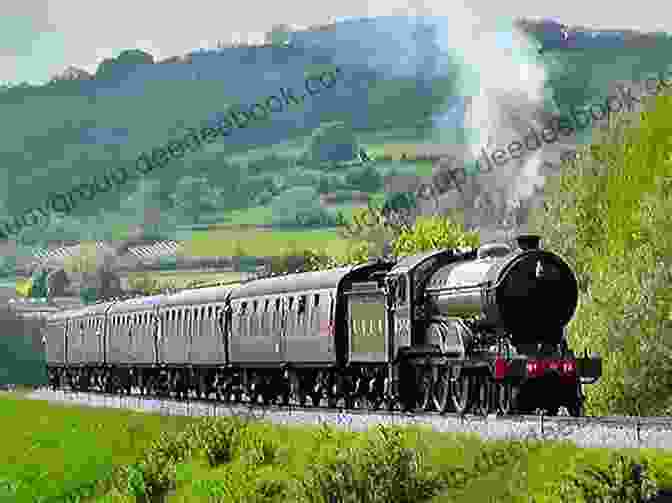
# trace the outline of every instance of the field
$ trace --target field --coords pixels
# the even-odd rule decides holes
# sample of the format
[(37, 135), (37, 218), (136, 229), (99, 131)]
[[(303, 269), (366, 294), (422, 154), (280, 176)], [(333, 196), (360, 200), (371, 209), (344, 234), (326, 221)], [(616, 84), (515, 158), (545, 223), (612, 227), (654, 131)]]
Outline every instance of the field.
[(246, 255), (260, 257), (277, 255), (282, 249), (295, 247), (299, 249), (313, 248), (327, 249), (331, 252), (339, 253), (344, 250), (345, 243), (339, 239), (335, 230), (324, 229), (300, 231), (278, 230), (241, 229), (220, 229), (193, 233), (190, 241), (185, 244), (184, 253), (191, 256), (239, 256), (238, 248), (242, 247)]
[(3, 439), (3, 447), (0, 451), (0, 501), (33, 502), (35, 496), (55, 498), (73, 492), (97, 480), (103, 480), (110, 476), (114, 467), (132, 462), (145, 447), (163, 431), (174, 432), (181, 430), (190, 420), (186, 418), (153, 416), (126, 411), (55, 406), (50, 405), (46, 402), (23, 400), (6, 393), (0, 393), (0, 425), (4, 432), (12, 432)]
[(212, 272), (190, 271), (186, 272), (160, 271), (150, 271), (146, 272), (128, 273), (129, 282), (138, 279), (145, 275), (149, 275), (153, 279), (157, 281), (162, 288), (171, 284), (178, 288), (184, 288), (190, 283), (194, 281), (205, 282), (235, 282), (241, 280), (241, 273), (237, 272)]
[[(0, 457), (0, 499), (20, 503), (32, 501), (67, 501), (66, 495), (84, 494), (84, 487), (91, 487), (88, 497), (79, 502), (118, 503), (135, 501), (139, 494), (167, 488), (167, 502), (225, 501), (248, 502), (329, 502), (327, 495), (340, 496), (345, 501), (376, 503), (430, 501), (434, 503), (488, 501), (508, 502), (527, 501), (545, 502), (562, 501), (556, 494), (561, 480), (569, 473), (583, 473), (588, 466), (604, 468), (613, 460), (612, 453), (650, 462), (646, 472), (661, 488), (672, 485), (672, 453), (652, 450), (614, 451), (603, 449), (580, 449), (568, 443), (528, 441), (485, 442), (474, 436), (437, 433), (418, 428), (406, 429), (378, 428), (362, 434), (324, 427), (279, 426), (243, 419), (196, 419), (139, 413), (109, 409), (93, 409), (22, 399), (20, 394), (1, 393), (0, 414), (4, 431), (20, 432), (6, 437)], [(168, 434), (161, 442), (150, 447), (151, 440), (158, 439), (161, 431)]]

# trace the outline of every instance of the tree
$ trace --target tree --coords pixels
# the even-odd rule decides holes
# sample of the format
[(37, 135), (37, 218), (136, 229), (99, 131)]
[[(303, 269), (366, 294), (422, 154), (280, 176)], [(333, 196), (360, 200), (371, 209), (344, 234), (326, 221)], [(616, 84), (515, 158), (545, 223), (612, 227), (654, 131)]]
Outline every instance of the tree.
[(353, 212), (352, 221), (337, 230), (340, 237), (350, 242), (351, 246), (357, 249), (360, 255), (367, 253), (372, 257), (379, 257), (387, 254), (389, 246), (398, 234), (399, 229), (389, 224), (381, 210), (373, 207), (363, 209), (358, 209)]
[(347, 221), (342, 211), (338, 210), (336, 214), (336, 225), (339, 226), (343, 226), (347, 225)]
[(383, 186), (383, 178), (373, 165), (366, 165), (364, 166), (355, 166), (349, 169), (346, 177), (346, 181), (353, 189), (362, 191), (363, 192), (376, 192)]
[(128, 223), (132, 225), (142, 225), (143, 233), (146, 237), (158, 237), (160, 234), (160, 229), (162, 222), (166, 220), (168, 209), (166, 206), (167, 201), (163, 200), (163, 193), (161, 187), (161, 183), (157, 180), (152, 180), (144, 178), (138, 183), (137, 190), (121, 202), (120, 207), (120, 220)]
[(325, 209), (321, 206), (319, 198), (315, 189), (308, 187), (296, 187), (285, 192), (273, 200), (271, 206), (273, 215), (272, 219), (273, 223), (289, 225), (310, 225), (315, 224), (328, 225), (333, 223), (333, 219)]
[(400, 226), (404, 225), (411, 226), (415, 219), (417, 207), (415, 195), (409, 192), (386, 193), (382, 209), (382, 211), (386, 219), (394, 225)]
[(479, 243), (479, 237), (477, 232), (467, 232), (459, 225), (446, 218), (438, 217), (419, 217), (412, 228), (405, 227), (393, 244), (393, 248), (395, 256), (409, 255), (440, 248), (476, 247)]
[(203, 177), (200, 178), (185, 176), (178, 182), (175, 193), (171, 197), (176, 208), (180, 210), (183, 214), (195, 224), (198, 223), (200, 216), (206, 212), (211, 212), (217, 209), (220, 201), (218, 191), (212, 188), (207, 179)]
[(325, 175), (321, 175), (319, 178), (318, 187), (317, 191), (321, 194), (325, 194), (329, 192), (330, 188), (329, 177)]
[(284, 24), (275, 24), (270, 31), (265, 34), (265, 41), (276, 46), (288, 45), (291, 39), (291, 26)]
[(30, 295), (31, 298), (46, 298), (48, 293), (47, 288), (47, 278), (49, 271), (45, 269), (39, 269), (34, 272), (32, 277)]
[(327, 161), (349, 161), (357, 158), (359, 147), (357, 139), (351, 128), (343, 122), (331, 122), (323, 124), (313, 132), (308, 144), (308, 150), (311, 162), (321, 163)]
[(64, 268), (70, 277), (79, 277), (79, 293), (83, 300), (93, 298), (97, 299), (115, 296), (121, 293), (120, 282), (118, 277), (113, 271), (117, 258), (115, 250), (111, 248), (98, 248), (95, 242), (81, 242), (78, 254), (67, 258), (64, 262)]

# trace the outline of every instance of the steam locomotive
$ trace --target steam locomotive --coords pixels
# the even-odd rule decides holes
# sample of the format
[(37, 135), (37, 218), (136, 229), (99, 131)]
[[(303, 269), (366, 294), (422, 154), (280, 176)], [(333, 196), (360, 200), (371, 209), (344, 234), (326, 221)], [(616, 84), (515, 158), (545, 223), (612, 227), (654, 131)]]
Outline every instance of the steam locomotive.
[(518, 236), (516, 246), (493, 242), (474, 249), (444, 249), (412, 255), (396, 261), (376, 260), (360, 265), (253, 280), (236, 286), (206, 288), (100, 304), (53, 315), (47, 321), (44, 339), (50, 385), (56, 388), (68, 386), (76, 390), (164, 396), (214, 398), (223, 402), (235, 402), (340, 406), (351, 408), (453, 411), (460, 413), (531, 413), (541, 408), (553, 415), (563, 406), (574, 417), (583, 414), (582, 384), (597, 382), (602, 370), (600, 357), (576, 357), (566, 343), (566, 326), (575, 312), (579, 292), (574, 274), (560, 256), (541, 249), (539, 236)]

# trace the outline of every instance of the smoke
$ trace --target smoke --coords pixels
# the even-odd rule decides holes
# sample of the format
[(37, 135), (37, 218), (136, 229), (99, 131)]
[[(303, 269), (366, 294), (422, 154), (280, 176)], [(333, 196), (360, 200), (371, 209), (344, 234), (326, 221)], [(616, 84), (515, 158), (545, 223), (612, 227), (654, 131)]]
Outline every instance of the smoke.
[[(553, 112), (557, 111), (550, 90), (546, 88), (547, 71), (538, 53), (538, 47), (509, 20), (478, 14), (459, 4), (451, 4), (451, 15), (447, 19), (446, 40), (457, 76), (457, 93), (465, 99), (464, 131), (465, 135), (464, 160), (470, 162), (477, 160), (483, 165), (483, 149), (489, 154), (498, 149), (506, 150), (511, 141), (521, 141), (533, 129), (540, 132)], [(539, 173), (543, 160), (542, 147), (534, 153), (524, 151), (522, 159), (511, 159), (502, 167), (494, 166), (491, 172), (477, 175), (479, 184), (501, 211), (515, 201), (529, 198), (534, 192), (535, 185), (543, 185), (544, 177)], [(450, 114), (449, 109), (442, 114)]]

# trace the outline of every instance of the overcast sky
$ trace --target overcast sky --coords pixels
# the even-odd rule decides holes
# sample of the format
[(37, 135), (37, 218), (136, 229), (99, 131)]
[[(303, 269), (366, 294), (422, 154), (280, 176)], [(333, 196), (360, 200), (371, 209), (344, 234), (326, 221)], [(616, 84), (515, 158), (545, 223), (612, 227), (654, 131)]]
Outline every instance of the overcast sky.
[[(450, 16), (450, 7), (456, 0), (427, 0), (412, 3), (402, 0), (376, 0), (365, 2), (361, 0), (286, 0), (279, 1), (257, 0), (208, 2), (195, 0), (187, 2), (148, 0), (2, 0), (0, 20), (0, 82), (43, 82), (71, 65), (93, 72), (103, 58), (117, 56), (121, 50), (135, 48), (150, 52), (157, 60), (183, 54), (198, 48), (214, 48), (218, 40), (260, 40), (273, 23), (285, 23), (298, 26), (325, 23), (339, 18), (395, 15), (427, 15)], [(508, 0), (501, 2), (490, 0), (469, 0), (468, 6), (476, 16), (497, 16), (541, 18), (551, 18), (573, 25), (582, 25), (597, 28), (672, 32), (672, 17), (660, 14), (665, 9), (658, 0), (641, 0), (634, 8), (632, 3), (576, 0)]]

